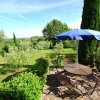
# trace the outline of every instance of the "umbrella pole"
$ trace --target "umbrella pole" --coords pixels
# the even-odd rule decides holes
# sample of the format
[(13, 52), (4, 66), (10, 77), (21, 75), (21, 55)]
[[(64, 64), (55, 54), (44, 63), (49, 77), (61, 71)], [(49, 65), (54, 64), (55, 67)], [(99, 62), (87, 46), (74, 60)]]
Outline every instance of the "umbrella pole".
[(76, 46), (76, 64), (78, 64), (78, 45), (79, 41), (77, 39)]

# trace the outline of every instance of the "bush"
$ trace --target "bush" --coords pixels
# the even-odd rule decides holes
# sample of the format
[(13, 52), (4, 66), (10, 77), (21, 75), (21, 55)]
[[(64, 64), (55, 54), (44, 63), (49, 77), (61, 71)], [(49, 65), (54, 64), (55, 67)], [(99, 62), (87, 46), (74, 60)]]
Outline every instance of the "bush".
[(42, 42), (38, 42), (36, 46), (36, 49), (41, 50), (49, 49), (50, 43), (46, 41), (40, 41)]
[(32, 47), (31, 42), (26, 40), (25, 42), (25, 40), (21, 41), (20, 39), (19, 49), (22, 51), (30, 51), (28, 52), (32, 51)]
[(31, 73), (21, 73), (21, 74), (16, 77), (15, 77), (11, 80), (7, 82), (1, 83), (0, 86), (0, 100), (40, 100), (41, 92), (41, 86), (40, 82), (39, 77), (36, 76)]
[(5, 43), (4, 42), (0, 42), (0, 55), (3, 55), (4, 50), (3, 50), (5, 46)]
[(29, 55), (24, 51), (13, 51), (11, 52), (6, 54), (5, 56), (6, 64), (8, 65), (12, 68), (18, 68), (26, 64), (27, 62), (28, 64)]
[(75, 48), (76, 42), (78, 41), (72, 40), (66, 40), (61, 42), (63, 42), (63, 47), (66, 48)]
[(9, 45), (8, 47), (8, 51), (9, 53), (14, 51), (18, 51), (18, 48), (15, 46), (13, 46)]
[(45, 58), (40, 58), (36, 60), (35, 69), (38, 76), (44, 76), (48, 71), (49, 61)]
[(54, 59), (51, 60), (52, 64), (56, 67), (62, 67), (62, 64), (64, 60), (64, 56), (59, 53), (55, 55)]
[(58, 43), (53, 47), (56, 49), (63, 49), (63, 45), (61, 41), (60, 43)]

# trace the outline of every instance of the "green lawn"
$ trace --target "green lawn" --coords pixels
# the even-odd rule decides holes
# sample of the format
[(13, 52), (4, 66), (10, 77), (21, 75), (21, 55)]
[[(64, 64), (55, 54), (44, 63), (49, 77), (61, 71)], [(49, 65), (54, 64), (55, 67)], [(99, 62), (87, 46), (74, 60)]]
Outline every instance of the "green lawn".
[(56, 49), (52, 50), (53, 49), (49, 50), (51, 49), (47, 50), (39, 50), (35, 51), (31, 54), (32, 56), (29, 62), (29, 64), (34, 64), (36, 59), (40, 58), (41, 57), (45, 57), (51, 55), (49, 54), (54, 54), (60, 52), (60, 53), (65, 55), (70, 54), (75, 54), (75, 51), (73, 49), (69, 48), (65, 49), (61, 49), (61, 50)]
[[(29, 61), (26, 65), (25, 64), (26, 68), (24, 66), (24, 68), (20, 68), (19, 71), (23, 71), (24, 70), (28, 67), (34, 65), (35, 64), (35, 60), (41, 57), (47, 57), (51, 55), (59, 52), (64, 55), (75, 54), (75, 51), (73, 49), (69, 48), (67, 49), (66, 49), (56, 50), (58, 49), (52, 50), (53, 49), (49, 50), (37, 50), (30, 53), (29, 52), (30, 57), (29, 58), (28, 57)], [(6, 78), (11, 75), (16, 73), (16, 71), (14, 72), (7, 72), (7, 74), (0, 74), (0, 81), (4, 80)], [(1, 63), (0, 68), (4, 68), (6, 66), (3, 65), (5, 61), (4, 60), (1, 56), (0, 59), (0, 65)]]

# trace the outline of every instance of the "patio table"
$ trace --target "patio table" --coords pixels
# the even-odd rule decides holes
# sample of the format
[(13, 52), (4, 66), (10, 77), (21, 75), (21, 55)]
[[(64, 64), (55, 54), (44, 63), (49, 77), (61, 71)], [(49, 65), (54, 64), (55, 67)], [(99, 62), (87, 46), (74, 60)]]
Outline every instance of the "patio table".
[[(100, 80), (98, 80), (98, 75), (94, 76), (93, 71), (92, 73), (92, 69), (87, 66), (86, 66), (79, 64), (66, 64), (64, 68), (64, 71), (72, 74), (76, 77), (76, 83), (80, 83), (78, 84), (80, 85), (84, 88), (86, 93), (89, 97), (91, 99), (90, 95), (96, 90), (97, 94), (98, 93), (97, 88), (100, 88)], [(82, 80), (77, 80), (78, 75), (81, 79)], [(91, 81), (91, 76), (93, 78), (95, 79)], [(85, 78), (88, 77), (90, 78), (90, 79)]]
[(64, 70), (70, 73), (78, 75), (84, 75), (82, 76), (92, 74), (92, 69), (87, 66), (86, 66), (79, 64), (66, 64), (64, 68)]

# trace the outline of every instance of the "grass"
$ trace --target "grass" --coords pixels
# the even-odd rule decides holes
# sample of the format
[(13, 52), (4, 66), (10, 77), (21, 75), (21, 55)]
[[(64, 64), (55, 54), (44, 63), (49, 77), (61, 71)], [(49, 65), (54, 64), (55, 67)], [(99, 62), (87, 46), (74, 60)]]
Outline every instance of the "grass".
[[(19, 72), (25, 70), (26, 70), (27, 67), (32, 66), (35, 64), (35, 60), (41, 57), (46, 57), (56, 53), (60, 53), (59, 52), (64, 55), (66, 55), (73, 54), (71, 55), (75, 54), (75, 51), (73, 49), (69, 48), (65, 49), (59, 49), (61, 50), (57, 49), (51, 50), (53, 49), (45, 50), (37, 50), (30, 53), (29, 52), (30, 57), (28, 58), (29, 60), (29, 62), (25, 65), (26, 67), (21, 68), (23, 67), (19, 68), (18, 72), (19, 70)], [(0, 74), (0, 82), (7, 78), (8, 76), (12, 76), (15, 72), (16, 73), (16, 71), (14, 72), (8, 72), (5, 74)], [(4, 60), (1, 56), (0, 59), (0, 68), (4, 69), (3, 68), (5, 69), (6, 65), (4, 64)]]
[(29, 64), (34, 64), (36, 59), (40, 58), (41, 57), (46, 57), (51, 55), (52, 54), (59, 53), (59, 52), (64, 55), (73, 54), (75, 54), (75, 51), (73, 49), (69, 48), (65, 49), (59, 49), (61, 50), (57, 49), (55, 49), (51, 50), (53, 49), (45, 50), (39, 50), (35, 51), (31, 54), (32, 56), (29, 61)]
[(21, 68), (18, 70), (14, 71), (10, 71), (4, 74), (0, 74), (0, 81), (1, 83), (4, 79), (5, 80), (10, 76), (15, 75), (13, 74), (21, 72), (27, 69), (25, 68)]

